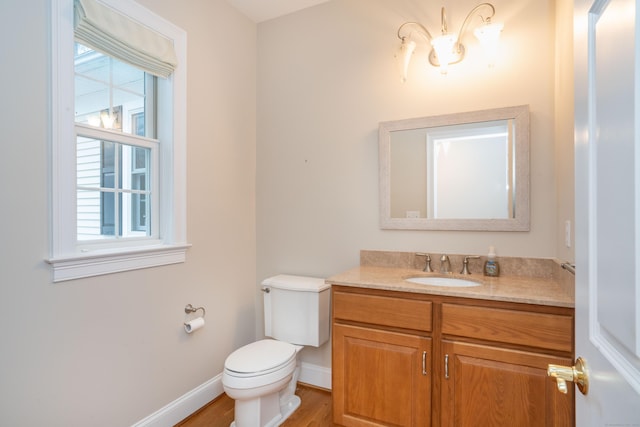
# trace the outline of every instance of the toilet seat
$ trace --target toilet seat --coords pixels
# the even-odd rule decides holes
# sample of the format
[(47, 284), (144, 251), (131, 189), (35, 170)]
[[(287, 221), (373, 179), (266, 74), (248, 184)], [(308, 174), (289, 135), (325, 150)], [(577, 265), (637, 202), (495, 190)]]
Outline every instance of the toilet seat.
[(229, 388), (245, 389), (267, 385), (281, 380), (292, 374), (296, 366), (296, 346), (288, 343), (270, 339), (264, 339), (244, 346), (232, 353), (225, 361), (223, 377), (223, 384)]
[(250, 377), (260, 375), (264, 375), (279, 370), (296, 357), (296, 347), (288, 343), (271, 339), (263, 339), (265, 340), (256, 341), (238, 349), (228, 356), (224, 364), (225, 368), (231, 375), (239, 377)]

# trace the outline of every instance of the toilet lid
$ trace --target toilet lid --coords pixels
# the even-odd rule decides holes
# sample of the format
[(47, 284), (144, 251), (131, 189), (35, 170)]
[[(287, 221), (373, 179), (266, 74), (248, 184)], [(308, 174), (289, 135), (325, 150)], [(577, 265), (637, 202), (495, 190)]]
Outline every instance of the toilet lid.
[(288, 343), (271, 339), (267, 339), (254, 342), (238, 349), (228, 356), (225, 362), (225, 369), (238, 374), (265, 374), (276, 370), (289, 362), (296, 357), (296, 347)]

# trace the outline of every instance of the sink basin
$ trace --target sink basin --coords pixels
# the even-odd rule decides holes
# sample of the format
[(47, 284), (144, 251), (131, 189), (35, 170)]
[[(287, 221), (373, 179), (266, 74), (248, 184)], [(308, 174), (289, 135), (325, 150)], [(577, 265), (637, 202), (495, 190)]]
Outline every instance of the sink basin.
[(411, 283), (423, 285), (446, 287), (471, 287), (480, 286), (481, 283), (469, 280), (457, 278), (449, 277), (413, 277), (405, 279), (405, 280)]

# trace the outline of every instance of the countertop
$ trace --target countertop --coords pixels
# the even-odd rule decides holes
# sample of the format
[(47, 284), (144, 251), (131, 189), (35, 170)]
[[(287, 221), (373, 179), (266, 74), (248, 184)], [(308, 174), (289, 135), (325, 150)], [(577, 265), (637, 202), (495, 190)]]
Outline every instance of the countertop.
[[(331, 284), (355, 287), (458, 297), (532, 304), (574, 308), (574, 296), (557, 281), (552, 278), (543, 277), (513, 276), (487, 277), (481, 274), (461, 275), (457, 274), (445, 275), (434, 273), (425, 273), (421, 270), (407, 268), (385, 267), (363, 265), (328, 278), (326, 282)], [(412, 277), (451, 277), (480, 282), (480, 286), (466, 288), (430, 286), (410, 283), (403, 279)]]

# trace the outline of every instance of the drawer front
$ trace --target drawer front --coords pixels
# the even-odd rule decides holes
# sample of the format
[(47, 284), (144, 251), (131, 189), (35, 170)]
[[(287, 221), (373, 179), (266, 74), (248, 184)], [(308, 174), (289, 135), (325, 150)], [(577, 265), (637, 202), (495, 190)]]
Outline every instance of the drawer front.
[(410, 329), (430, 332), (432, 329), (432, 303), (428, 301), (416, 300), (395, 297), (355, 294), (336, 291), (333, 295), (333, 319), (366, 323), (384, 326)]
[(446, 334), (512, 344), (525, 345), (540, 348), (569, 352), (573, 352), (573, 316), (566, 315), (526, 312), (512, 310), (477, 307), (444, 303), (442, 307), (442, 333)]

